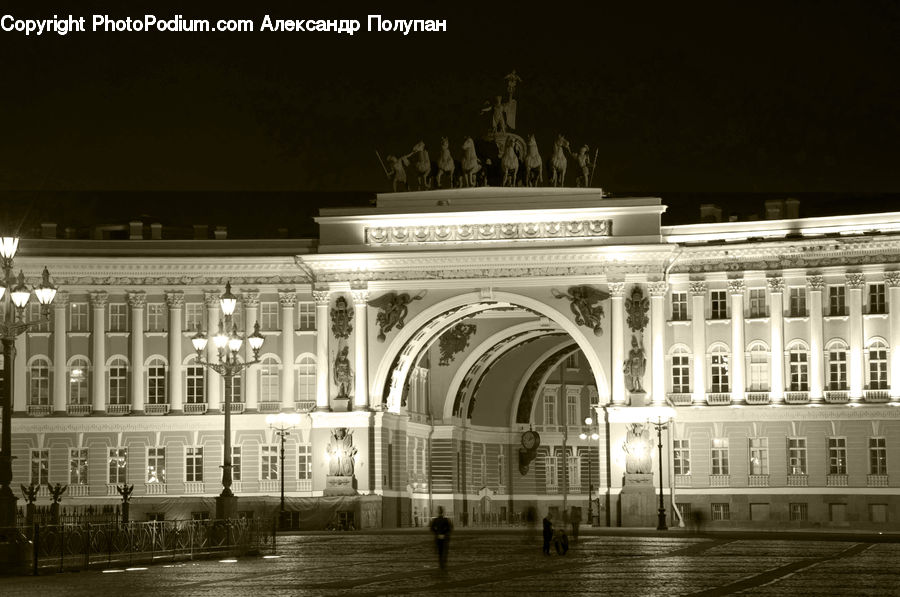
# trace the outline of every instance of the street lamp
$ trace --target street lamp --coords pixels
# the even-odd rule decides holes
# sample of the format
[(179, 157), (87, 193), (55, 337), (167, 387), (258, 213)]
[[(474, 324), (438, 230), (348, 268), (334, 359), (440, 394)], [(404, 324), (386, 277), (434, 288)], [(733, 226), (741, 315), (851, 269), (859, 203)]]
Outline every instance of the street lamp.
[(280, 523), (283, 529), (285, 522), (285, 439), (290, 434), (290, 430), (298, 425), (300, 418), (298, 413), (279, 413), (274, 415), (267, 415), (266, 422), (269, 426), (280, 438), (280, 459), (281, 463), (280, 472)]
[[(50, 305), (55, 297), (57, 290), (51, 282), (48, 268), (43, 268), (41, 285), (30, 290), (25, 283), (24, 273), (20, 270), (18, 277), (13, 276), (13, 259), (18, 247), (19, 239), (15, 237), (1, 237), (0, 242), (0, 264), (3, 270), (3, 282), (0, 282), (0, 300), (3, 300), (4, 314), (0, 323), (0, 338), (3, 346), (4, 368), (2, 415), (0, 430), (2, 434), (2, 453), (0, 453), (0, 527), (14, 527), (16, 523), (16, 497), (10, 487), (12, 478), (11, 423), (13, 403), (13, 384), (15, 349), (15, 339), (30, 327), (40, 325), (48, 321), (50, 314)], [(25, 308), (33, 292), (41, 306), (40, 318), (26, 322), (24, 316)]]
[(668, 429), (668, 422), (663, 422), (661, 416), (658, 416), (658, 421), (654, 423), (651, 419), (647, 422), (657, 428), (658, 439), (659, 461), (659, 476), (660, 480), (659, 495), (658, 523), (657, 530), (667, 530), (666, 513), (663, 493), (664, 489), (663, 484), (663, 465), (662, 460), (663, 454), (662, 450), (663, 446), (662, 441), (662, 430)]
[(231, 293), (230, 282), (227, 282), (225, 292), (220, 297), (220, 305), (224, 318), (224, 324), (220, 320), (218, 332), (212, 340), (218, 351), (218, 362), (212, 363), (204, 360), (203, 353), (209, 339), (199, 328), (192, 338), (192, 343), (197, 353), (197, 363), (223, 376), (225, 380), (224, 421), (224, 450), (222, 484), (224, 489), (216, 499), (216, 519), (234, 519), (238, 500), (231, 490), (232, 480), (231, 427), (230, 423), (231, 407), (231, 396), (234, 376), (251, 365), (259, 363), (259, 351), (264, 341), (259, 329), (259, 323), (255, 322), (254, 331), (247, 339), (253, 352), (254, 360), (247, 362), (240, 361), (238, 352), (243, 342), (243, 336), (238, 333), (237, 327), (233, 324), (232, 317), (238, 298)]
[[(591, 454), (590, 445), (589, 443), (588, 458), (589, 495), (588, 510), (587, 516), (589, 524), (593, 525), (593, 494), (592, 471)], [(590, 434), (583, 432), (578, 436), (582, 440), (586, 440), (589, 438), (594, 441), (599, 440), (599, 435), (596, 431), (592, 431)], [(586, 417), (584, 420), (584, 424), (588, 427), (593, 429), (592, 426), (595, 423), (591, 417)]]

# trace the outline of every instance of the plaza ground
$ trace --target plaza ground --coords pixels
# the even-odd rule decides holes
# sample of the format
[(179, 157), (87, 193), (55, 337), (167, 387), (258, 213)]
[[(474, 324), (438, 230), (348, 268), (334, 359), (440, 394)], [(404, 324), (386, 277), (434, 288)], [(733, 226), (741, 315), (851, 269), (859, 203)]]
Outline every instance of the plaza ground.
[(641, 530), (606, 531), (586, 529), (566, 556), (542, 556), (538, 531), (469, 529), (455, 531), (451, 543), (449, 571), (439, 574), (432, 537), (421, 529), (388, 533), (317, 533), (279, 536), (277, 558), (241, 558), (235, 562), (199, 561), (157, 565), (131, 570), (48, 573), (39, 577), (0, 578), (0, 594), (8, 597), (63, 592), (68, 596), (120, 594), (125, 589), (132, 595), (229, 596), (392, 595), (620, 595), (679, 595), (712, 596), (737, 594), (770, 596), (793, 595), (900, 595), (900, 536), (875, 534), (714, 532), (697, 535), (679, 529), (664, 533)]

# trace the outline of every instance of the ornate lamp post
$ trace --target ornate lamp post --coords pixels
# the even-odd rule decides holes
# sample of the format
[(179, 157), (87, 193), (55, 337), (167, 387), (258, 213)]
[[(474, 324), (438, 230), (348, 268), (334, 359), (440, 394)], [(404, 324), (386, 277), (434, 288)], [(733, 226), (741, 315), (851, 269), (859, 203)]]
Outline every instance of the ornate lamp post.
[(663, 470), (662, 431), (668, 428), (668, 422), (663, 422), (660, 415), (657, 422), (649, 421), (647, 422), (657, 428), (658, 439), (659, 461), (659, 475), (660, 479), (659, 498), (658, 523), (657, 530), (667, 530), (666, 513), (664, 502)]
[(275, 415), (268, 415), (265, 420), (270, 427), (279, 436), (280, 440), (280, 516), (279, 520), (283, 529), (285, 525), (285, 438), (290, 434), (290, 430), (294, 428), (299, 422), (300, 418), (297, 413), (279, 413)]
[(0, 338), (3, 346), (4, 368), (2, 415), (2, 426), (0, 430), (2, 437), (2, 453), (0, 453), (0, 528), (16, 526), (16, 497), (13, 493), (10, 486), (12, 479), (11, 422), (13, 403), (13, 384), (15, 349), (15, 339), (30, 327), (42, 324), (49, 320), (50, 306), (58, 290), (51, 284), (47, 267), (43, 270), (41, 284), (32, 290), (41, 306), (41, 313), (38, 319), (28, 321), (24, 320), (24, 310), (33, 292), (25, 284), (24, 274), (21, 270), (17, 278), (13, 274), (13, 259), (17, 250), (19, 239), (15, 237), (1, 237), (0, 242), (0, 266), (2, 266), (4, 284), (0, 284), (0, 298), (4, 305), (4, 315), (0, 324)]
[[(591, 452), (589, 448), (588, 455), (588, 466), (589, 488), (589, 496), (587, 517), (590, 524), (593, 525), (593, 494), (592, 471)], [(583, 432), (578, 436), (582, 440), (586, 440), (589, 438), (595, 442), (599, 439), (599, 435), (593, 426), (594, 421), (590, 416), (584, 419), (584, 424), (592, 429), (590, 434)]]
[(224, 421), (224, 450), (223, 461), (222, 492), (216, 499), (216, 519), (234, 519), (238, 501), (231, 490), (232, 480), (231, 427), (230, 423), (231, 409), (231, 397), (234, 376), (251, 365), (259, 363), (259, 351), (264, 341), (259, 329), (259, 323), (255, 322), (254, 331), (248, 338), (254, 357), (254, 361), (244, 362), (239, 359), (239, 351), (244, 339), (231, 320), (238, 298), (231, 293), (230, 282), (227, 282), (225, 291), (220, 298), (220, 305), (224, 318), (224, 324), (220, 320), (218, 334), (212, 339), (218, 351), (218, 362), (212, 363), (203, 359), (203, 353), (209, 339), (199, 329), (192, 339), (192, 343), (197, 353), (197, 363), (223, 376), (225, 380)]

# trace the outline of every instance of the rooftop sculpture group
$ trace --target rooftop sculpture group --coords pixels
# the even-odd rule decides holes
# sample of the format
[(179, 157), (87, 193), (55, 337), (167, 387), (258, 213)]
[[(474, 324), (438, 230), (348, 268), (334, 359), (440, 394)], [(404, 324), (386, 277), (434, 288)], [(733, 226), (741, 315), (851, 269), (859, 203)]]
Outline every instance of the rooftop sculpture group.
[[(376, 153), (394, 192), (411, 190), (411, 179), (407, 175), (407, 168), (412, 165), (415, 170), (415, 190), (470, 187), (494, 185), (511, 187), (522, 186), (534, 187), (544, 185), (544, 163), (534, 134), (529, 135), (527, 142), (515, 132), (517, 108), (516, 88), (522, 80), (514, 70), (506, 76), (506, 97), (498, 95), (490, 102), (486, 101), (480, 113), (489, 115), (490, 123), (487, 132), (477, 139), (467, 135), (459, 145), (452, 144), (448, 137), (441, 137), (439, 159), (433, 161), (424, 141), (416, 142), (408, 153), (388, 155), (384, 160)], [(597, 160), (597, 150), (592, 157), (589, 145), (582, 145), (577, 154), (573, 153), (568, 140), (560, 133), (554, 142), (552, 151), (546, 163), (548, 173), (547, 185), (557, 187), (565, 186), (569, 158), (574, 159), (579, 169), (575, 182), (577, 187), (591, 187)], [(462, 153), (453, 153), (458, 148)]]

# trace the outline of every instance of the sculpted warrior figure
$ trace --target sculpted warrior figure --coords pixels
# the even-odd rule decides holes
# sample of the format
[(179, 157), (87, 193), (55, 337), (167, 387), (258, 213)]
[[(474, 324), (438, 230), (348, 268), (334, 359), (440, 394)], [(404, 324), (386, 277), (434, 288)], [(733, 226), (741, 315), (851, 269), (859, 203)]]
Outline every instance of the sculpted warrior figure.
[(481, 111), (482, 113), (491, 112), (491, 132), (506, 132), (507, 126), (507, 104), (503, 102), (501, 96), (496, 96), (493, 105), (486, 105)]
[(587, 187), (589, 186), (591, 170), (593, 169), (594, 165), (589, 153), (590, 149), (588, 145), (583, 145), (575, 158), (578, 163), (581, 173), (581, 175), (576, 178), (576, 187)]
[(339, 387), (339, 392), (337, 398), (343, 399), (349, 397), (349, 392), (353, 379), (353, 374), (350, 365), (350, 361), (348, 357), (349, 347), (345, 346), (340, 351), (334, 361), (334, 371), (333, 375), (335, 385)]
[(347, 428), (338, 428), (332, 430), (332, 437), (327, 449), (329, 456), (329, 474), (333, 476), (348, 476), (352, 477), (354, 473), (354, 458), (358, 450), (353, 446), (352, 435), (348, 433)]
[(408, 185), (407, 181), (406, 168), (409, 164), (408, 156), (403, 156), (397, 157), (389, 154), (386, 159), (388, 165), (387, 174), (392, 183), (393, 192), (398, 192), (402, 190), (408, 190)]
[(630, 425), (626, 438), (624, 449), (626, 453), (626, 473), (631, 474), (646, 474), (651, 472), (651, 448), (649, 435), (649, 431), (640, 423), (635, 423)]
[(646, 358), (642, 342), (639, 344), (637, 336), (632, 336), (632, 347), (623, 368), (626, 379), (626, 384), (632, 393), (643, 392), (642, 381), (646, 367)]

